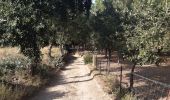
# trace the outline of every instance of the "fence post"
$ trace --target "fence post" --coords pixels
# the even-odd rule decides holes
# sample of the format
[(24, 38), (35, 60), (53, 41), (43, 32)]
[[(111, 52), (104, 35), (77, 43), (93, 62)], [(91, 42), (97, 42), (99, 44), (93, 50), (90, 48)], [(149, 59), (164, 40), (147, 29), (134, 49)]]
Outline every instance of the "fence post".
[(101, 61), (98, 63), (100, 63), (99, 65), (100, 69), (99, 67), (100, 71), (100, 75), (101, 73)]
[(93, 55), (93, 65), (97, 70), (97, 59), (96, 55)]
[(165, 100), (170, 100), (170, 91), (169, 89), (167, 99)]

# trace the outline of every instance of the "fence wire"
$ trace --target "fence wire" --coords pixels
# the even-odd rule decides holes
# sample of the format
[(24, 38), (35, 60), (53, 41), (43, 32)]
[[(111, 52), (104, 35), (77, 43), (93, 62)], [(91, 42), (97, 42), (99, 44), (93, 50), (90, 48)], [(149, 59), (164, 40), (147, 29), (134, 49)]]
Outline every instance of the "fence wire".
[(134, 73), (135, 81), (135, 83), (133, 91), (136, 96), (137, 96), (138, 100), (170, 100), (170, 94), (169, 96), (170, 90), (170, 85), (168, 84), (163, 83), (155, 80), (150, 79), (140, 75)]
[[(170, 100), (170, 84), (168, 84), (154, 80), (143, 76), (135, 73), (133, 73), (134, 75), (134, 85), (133, 92), (137, 98), (137, 100)], [(108, 61), (106, 60), (97, 59), (97, 69), (101, 72), (99, 73), (106, 74), (107, 74), (108, 68)], [(124, 86), (127, 88), (129, 87), (129, 82), (125, 83), (124, 80), (123, 81), (122, 84)], [(124, 77), (128, 78), (126, 77), (128, 76), (123, 76), (124, 78), (122, 79), (126, 78)], [(162, 78), (164, 77), (159, 77)]]

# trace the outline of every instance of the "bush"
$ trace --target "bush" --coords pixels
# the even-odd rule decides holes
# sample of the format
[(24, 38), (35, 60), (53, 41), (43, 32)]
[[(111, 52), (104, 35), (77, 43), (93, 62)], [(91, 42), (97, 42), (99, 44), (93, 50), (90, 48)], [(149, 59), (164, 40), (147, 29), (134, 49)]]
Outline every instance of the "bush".
[(113, 75), (109, 75), (103, 78), (107, 79), (105, 80), (107, 87), (107, 91), (109, 94), (113, 94), (115, 98), (116, 96), (117, 99), (115, 100), (137, 100), (136, 96), (135, 96), (131, 93), (129, 93), (128, 89), (122, 86), (121, 92), (120, 89), (120, 81), (119, 81), (117, 76)]
[(137, 100), (137, 99), (132, 93), (128, 93), (121, 99), (124, 100)]
[(15, 56), (17, 57), (8, 56), (8, 57), (1, 59), (0, 60), (0, 76), (1, 80), (11, 81), (12, 80), (7, 78), (9, 75), (9, 78), (13, 78), (10, 76), (15, 76), (16, 73), (21, 72), (26, 72), (31, 63), (31, 62), (32, 61), (27, 58), (23, 56)]
[(0, 94), (0, 100), (20, 100), (24, 94), (25, 93), (23, 89), (18, 87), (16, 87), (12, 89), (13, 88), (7, 85), (1, 84), (0, 85), (0, 91), (1, 89)]
[(93, 58), (91, 54), (87, 53), (89, 54), (85, 54), (84, 57), (84, 62), (85, 64), (89, 64), (92, 63), (92, 58)]
[[(41, 78), (41, 76), (36, 76), (32, 77), (30, 76), (28, 70), (29, 72), (29, 68), (31, 65), (31, 60), (24, 56), (10, 56), (10, 55), (4, 58), (0, 59), (0, 100), (21, 100), (23, 96), (25, 96), (32, 93), (37, 89), (43, 84), (45, 84)], [(42, 67), (38, 67), (38, 68), (42, 70)]]
[(119, 82), (120, 83), (116, 76), (112, 75), (108, 75), (110, 76), (106, 76), (106, 82), (108, 87), (107, 92), (110, 94), (116, 94), (117, 93), (119, 89), (119, 84), (120, 86)]
[[(26, 97), (31, 95), (41, 87), (46, 84), (49, 80), (50, 79), (51, 71), (53, 71), (54, 68), (59, 67), (63, 67), (64, 63), (63, 60), (64, 58), (60, 56), (56, 55), (57, 56), (53, 58), (45, 59), (43, 58), (45, 63), (39, 63), (37, 67), (36, 68), (37, 74), (34, 76), (29, 75), (30, 71), (30, 68), (32, 64), (32, 61), (28, 58), (19, 53), (17, 54), (9, 54), (4, 56), (0, 58), (0, 100), (22, 100), (22, 98), (26, 96)], [(0, 52), (1, 54), (1, 50)]]

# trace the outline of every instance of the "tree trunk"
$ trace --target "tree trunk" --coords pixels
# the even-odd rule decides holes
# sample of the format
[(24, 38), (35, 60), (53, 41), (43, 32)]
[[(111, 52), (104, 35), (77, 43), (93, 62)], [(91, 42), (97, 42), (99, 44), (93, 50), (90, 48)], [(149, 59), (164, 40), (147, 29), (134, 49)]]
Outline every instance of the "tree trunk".
[(105, 69), (107, 75), (108, 70), (107, 72), (108, 68), (108, 58), (107, 56), (107, 61), (106, 68)]
[(63, 45), (59, 45), (61, 56), (65, 55), (64, 54), (64, 50)]
[(112, 52), (111, 54), (111, 49), (109, 49), (108, 52), (108, 68), (107, 72), (109, 75), (110, 71), (110, 64), (111, 58)]
[(111, 61), (112, 51), (110, 48), (108, 51), (109, 57), (110, 62)]
[(48, 49), (48, 55), (50, 59), (52, 57), (51, 52), (53, 46), (51, 42)]
[(37, 43), (36, 44), (36, 40), (35, 43), (33, 45), (33, 52), (32, 52), (34, 56), (33, 59), (32, 73), (32, 77), (33, 76), (37, 74), (37, 68), (40, 62), (40, 49)]
[(123, 68), (121, 63), (120, 65), (121, 69), (120, 76), (120, 92), (122, 92), (122, 78), (123, 74), (122, 76), (123, 72)]
[(105, 50), (105, 56), (107, 59), (108, 55), (107, 57), (108, 51), (107, 47)]
[(130, 75), (130, 83), (129, 92), (132, 92), (133, 87), (134, 83), (134, 73), (133, 75), (136, 65), (136, 63), (134, 63), (134, 65), (132, 67)]
[(123, 68), (121, 62), (120, 64), (120, 59), (118, 55), (118, 66), (120, 66), (120, 94), (122, 91), (122, 77), (123, 75), (122, 76), (123, 72)]

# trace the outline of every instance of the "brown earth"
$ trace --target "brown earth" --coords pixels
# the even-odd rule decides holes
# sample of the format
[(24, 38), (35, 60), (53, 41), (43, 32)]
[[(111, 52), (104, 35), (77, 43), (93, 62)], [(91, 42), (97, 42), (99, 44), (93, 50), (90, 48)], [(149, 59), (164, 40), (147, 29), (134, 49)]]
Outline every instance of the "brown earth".
[(75, 58), (75, 60), (70, 64), (66, 67), (64, 71), (61, 71), (60, 76), (56, 75), (54, 81), (50, 84), (51, 85), (38, 93), (33, 97), (29, 100), (111, 100), (109, 96), (104, 92), (96, 80), (95, 80), (93, 75), (89, 75), (90, 70), (88, 68), (85, 64), (84, 66), (83, 58), (77, 57), (79, 56), (74, 56)]

